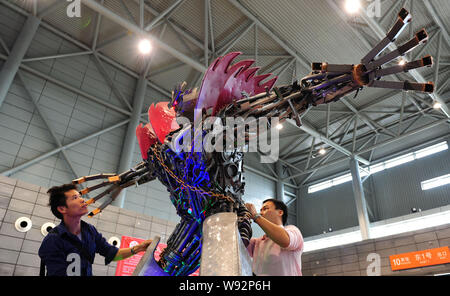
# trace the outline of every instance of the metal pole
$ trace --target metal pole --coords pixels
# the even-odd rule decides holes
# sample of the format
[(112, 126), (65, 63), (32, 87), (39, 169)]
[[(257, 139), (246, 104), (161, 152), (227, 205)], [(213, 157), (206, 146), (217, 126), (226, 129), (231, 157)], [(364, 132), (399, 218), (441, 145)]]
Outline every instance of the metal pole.
[[(52, 128), (46, 116), (36, 99), (32, 96), (31, 92), (28, 87), (23, 76), (20, 71), (18, 73), (19, 81), (21, 81), (26, 93), (32, 102), (37, 112), (41, 119), (44, 123), (51, 136), (59, 148), (63, 147), (62, 143), (61, 142)], [(71, 162), (70, 159), (65, 150), (61, 150), (62, 155), (65, 159), (68, 166), (72, 172), (75, 178), (79, 177), (79, 175), (76, 171)]]
[(433, 76), (436, 87), (437, 89), (438, 84), (439, 72), (440, 64), (441, 52), (442, 46), (443, 32), (442, 30), (439, 32), (437, 50), (435, 62), (436, 63)]
[(438, 15), (434, 6), (429, 0), (426, 0), (422, 2), (430, 14), (433, 20), (439, 27), (440, 28), (443, 35), (442, 37), (443, 37), (448, 46), (450, 46), (450, 37), (448, 32), (446, 28), (447, 28)]
[(31, 58), (23, 59), (22, 61), (23, 63), (28, 62), (32, 62), (45, 60), (52, 59), (66, 58), (71, 57), (84, 55), (88, 55), (94, 53), (91, 51), (84, 51), (82, 52), (78, 52), (66, 54), (61, 54), (46, 56)]
[(255, 65), (257, 65), (258, 59), (258, 28), (256, 24), (254, 27), (254, 55)]
[[(150, 31), (160, 20), (164, 18), (178, 6), (186, 0), (178, 0), (173, 3), (173, 4), (160, 14), (152, 20), (149, 24), (145, 26), (144, 30), (146, 31)], [(143, 11), (143, 6), (142, 9)]]
[[(36, 76), (46, 80), (52, 83), (68, 90), (106, 107), (115, 111), (122, 114), (130, 116), (130, 112), (111, 104), (84, 91), (76, 87), (70, 85), (66, 83), (48, 75), (26, 65), (22, 64), (21, 63), (20, 68)], [(0, 53), (0, 59), (7, 59), (7, 57)]]
[(208, 45), (209, 41), (208, 36), (209, 38), (208, 27), (208, 0), (204, 0), (204, 58), (205, 68), (208, 68), (208, 60), (209, 62), (208, 56), (209, 50)]
[[(244, 169), (247, 171), (254, 173), (269, 180), (276, 182), (278, 181), (277, 178), (274, 177), (261, 171), (260, 169), (256, 169), (247, 165), (244, 165)], [(297, 188), (297, 186), (291, 184), (286, 182), (283, 182), (284, 185), (293, 188)], [(244, 172), (245, 174), (245, 171)]]
[(129, 118), (125, 120), (120, 122), (114, 125), (100, 131), (92, 134), (83, 138), (61, 147), (55, 149), (41, 155), (16, 167), (10, 169), (2, 172), (0, 174), (6, 176), (10, 176), (15, 173), (30, 166), (43, 160), (61, 151), (69, 149), (77, 145), (96, 137), (108, 132), (125, 124), (129, 122)]
[(276, 163), (276, 170), (278, 181), (277, 179), (276, 188), (277, 190), (276, 195), (276, 199), (280, 201), (284, 201), (284, 186), (282, 178), (283, 174), (282, 162), (278, 161)]
[[(248, 18), (256, 24), (258, 28), (268, 35), (278, 44), (285, 50), (294, 57), (295, 57), (298, 62), (303, 66), (305, 70), (309, 71), (311, 66), (304, 57), (300, 55), (294, 50), (285, 42), (274, 33), (270, 28), (265, 25), (253, 14), (248, 10), (240, 3), (236, 0), (228, 0), (232, 4)], [(299, 76), (299, 73), (296, 74)]]
[[(306, 124), (305, 125), (305, 121), (302, 126), (298, 127), (302, 130), (314, 137), (329, 145), (344, 154), (348, 156), (352, 156), (352, 153), (348, 150), (332, 141), (327, 138), (322, 134), (318, 132), (314, 129)], [(357, 160), (361, 162), (366, 165), (370, 165), (368, 161), (361, 157), (357, 156)], [(296, 126), (296, 124), (292, 119), (288, 119), (285, 121), (290, 123), (294, 126)]]
[(200, 72), (204, 72), (207, 70), (205, 66), (201, 64), (197, 61), (189, 57), (183, 53), (174, 48), (151, 35), (134, 24), (120, 16), (93, 0), (82, 0), (82, 3), (94, 10), (98, 12), (107, 18), (139, 36), (147, 38), (155, 45), (173, 56), (179, 60), (184, 62)]
[(25, 55), (31, 43), (40, 24), (40, 20), (34, 16), (29, 16), (16, 40), (14, 45), (11, 51), (11, 55), (7, 59), (0, 72), (0, 106), (1, 106), (6, 97), (6, 96), (11, 85)]
[(356, 206), (358, 218), (362, 239), (366, 240), (370, 238), (370, 223), (368, 217), (367, 208), (365, 199), (364, 195), (364, 191), (359, 172), (359, 168), (358, 161), (353, 156), (350, 160), (350, 169), (352, 177), (353, 189)]
[[(40, 106), (36, 100), (34, 98), (31, 93), (31, 92), (28, 87), (23, 76), (19, 70), (17, 73), (19, 80), (22, 84), (24, 88), (27, 95), (33, 103), (39, 115), (43, 121), (49, 132), (59, 148), (63, 147), (63, 146), (56, 135), (43, 112)], [(67, 163), (69, 167), (74, 175), (74, 177), (78, 177), (78, 175), (73, 166), (67, 154), (64, 150), (60, 150)], [(5, 48), (4, 48), (8, 55), (10, 54), (10, 53), (9, 49), (5, 46)]]
[[(359, 151), (354, 154), (359, 155), (370, 152), (375, 149), (388, 145), (395, 143), (395, 142), (403, 140), (415, 134), (420, 133), (432, 128), (439, 126), (439, 125), (447, 123), (448, 119), (440, 119), (442, 120), (435, 121), (422, 127), (402, 135), (393, 139), (390, 139), (384, 142), (379, 143), (374, 145), (370, 147)], [(285, 182), (293, 178), (299, 177), (299, 176), (313, 172), (316, 170), (323, 169), (335, 165), (348, 159), (348, 156), (337, 159), (333, 160), (333, 161), (316, 168), (312, 168), (298, 174), (293, 175), (289, 177), (284, 178), (283, 181)], [(412, 116), (408, 120), (417, 116), (417, 114)], [(372, 161), (370, 157), (368, 161)], [(397, 120), (394, 124), (398, 122)]]
[[(136, 139), (136, 133), (135, 131), (140, 121), (140, 115), (142, 111), (147, 85), (147, 81), (142, 74), (138, 81), (136, 88), (133, 104), (133, 111), (131, 115), (121, 153), (121, 158), (119, 162), (118, 173), (125, 171), (130, 169), (132, 163), (133, 155), (135, 149)], [(122, 190), (113, 203), (113, 205), (123, 208), (124, 203), (126, 194), (126, 190)]]

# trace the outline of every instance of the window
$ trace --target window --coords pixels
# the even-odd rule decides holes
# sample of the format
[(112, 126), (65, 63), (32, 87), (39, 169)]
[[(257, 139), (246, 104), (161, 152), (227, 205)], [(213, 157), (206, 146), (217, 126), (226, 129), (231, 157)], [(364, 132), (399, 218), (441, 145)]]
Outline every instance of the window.
[(399, 157), (394, 158), (385, 162), (385, 169), (388, 169), (393, 167), (398, 166), (405, 163), (410, 162), (414, 160), (414, 154), (412, 153), (408, 153), (410, 154), (406, 154)]
[(354, 243), (358, 242), (362, 240), (360, 231), (354, 231), (346, 233), (339, 234), (328, 237), (321, 238), (304, 242), (304, 252), (309, 252), (315, 250), (333, 247), (343, 245)]
[(315, 192), (320, 191), (333, 186), (332, 184), (332, 180), (329, 180), (309, 187), (308, 189), (308, 193), (312, 193)]
[[(450, 219), (450, 211), (442, 211), (438, 213), (407, 219), (401, 221), (373, 226), (369, 227), (370, 239), (374, 239), (403, 233), (447, 224)], [(304, 253), (315, 250), (338, 246), (358, 242), (362, 240), (360, 231), (353, 231), (348, 228), (348, 232), (343, 233), (330, 236), (326, 235), (323, 238), (322, 235), (315, 239), (311, 240), (305, 240), (304, 245)]]
[(422, 190), (427, 190), (445, 185), (450, 184), (450, 174), (446, 174), (448, 175), (445, 175), (435, 178), (421, 182), (421, 186)]
[(441, 142), (441, 143), (428, 147), (424, 149), (419, 150), (415, 152), (415, 158), (418, 159), (425, 157), (429, 155), (437, 153), (448, 149), (448, 145), (447, 142)]
[[(388, 169), (431, 155), (448, 149), (448, 145), (446, 141), (409, 153), (393, 158), (377, 164), (372, 165), (366, 168), (360, 168), (360, 176), (363, 177), (382, 171)], [(352, 180), (351, 174), (348, 174), (343, 175), (314, 185), (308, 186), (308, 193), (312, 193), (320, 191), (325, 189), (348, 182)], [(444, 185), (450, 183), (450, 177), (446, 178), (437, 180), (433, 183), (434, 179), (422, 182), (422, 184), (426, 182), (431, 182), (421, 186), (423, 190), (425, 190)], [(441, 178), (446, 176), (442, 176)]]
[(348, 182), (352, 180), (352, 178), (351, 174), (348, 174), (341, 176), (333, 179), (332, 181), (333, 185), (334, 186)]

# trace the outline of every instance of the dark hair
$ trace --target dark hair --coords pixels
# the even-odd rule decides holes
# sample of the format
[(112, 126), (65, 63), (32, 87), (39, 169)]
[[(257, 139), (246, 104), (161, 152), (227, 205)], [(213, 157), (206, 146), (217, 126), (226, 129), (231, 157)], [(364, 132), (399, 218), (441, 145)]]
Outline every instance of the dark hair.
[(282, 220), (283, 225), (286, 225), (287, 221), (288, 214), (288, 210), (286, 205), (284, 202), (271, 198), (273, 199), (267, 199), (263, 201), (263, 204), (270, 201), (271, 202), (273, 202), (275, 206), (275, 209), (283, 211)]
[(62, 214), (56, 209), (60, 206), (67, 206), (66, 201), (66, 197), (64, 193), (71, 190), (77, 190), (77, 189), (76, 185), (72, 184), (64, 184), (60, 186), (55, 186), (51, 188), (47, 191), (47, 194), (49, 194), (49, 205), (51, 208), (52, 213), (58, 218), (62, 220), (63, 218)]

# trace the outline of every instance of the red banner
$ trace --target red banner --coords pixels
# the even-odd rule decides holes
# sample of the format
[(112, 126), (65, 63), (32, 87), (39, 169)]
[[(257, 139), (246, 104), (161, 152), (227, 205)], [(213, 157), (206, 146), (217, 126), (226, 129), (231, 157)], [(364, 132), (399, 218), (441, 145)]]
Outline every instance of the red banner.
[(442, 248), (437, 248), (420, 251), (401, 254), (395, 255), (390, 256), (391, 268), (393, 271), (398, 270), (408, 269), (421, 267), (441, 264), (450, 263), (450, 254), (449, 247), (440, 247)]
[[(143, 256), (145, 252), (141, 252), (124, 260), (118, 261), (115, 276), (131, 276), (135, 269), (137, 265)], [(129, 248), (139, 244), (146, 240), (142, 239), (125, 236), (122, 236), (120, 248)], [(161, 251), (168, 245), (165, 244), (159, 243), (154, 253), (154, 257), (157, 262), (160, 258)], [(190, 276), (199, 276), (199, 269), (198, 269)]]

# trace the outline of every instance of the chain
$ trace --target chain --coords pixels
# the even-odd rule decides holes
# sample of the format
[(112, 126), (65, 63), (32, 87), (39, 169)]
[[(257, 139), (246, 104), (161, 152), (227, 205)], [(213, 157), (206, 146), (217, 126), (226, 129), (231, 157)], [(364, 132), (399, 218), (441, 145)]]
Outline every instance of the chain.
[(192, 186), (188, 184), (187, 184), (181, 179), (173, 173), (173, 171), (168, 168), (165, 164), (161, 157), (160, 152), (155, 146), (152, 146), (151, 148), (156, 158), (165, 171), (183, 188), (189, 189), (189, 190), (210, 196), (215, 197), (219, 199), (224, 199), (230, 202), (234, 203), (234, 200), (230, 197), (222, 194), (209, 191), (206, 191), (201, 188)]

